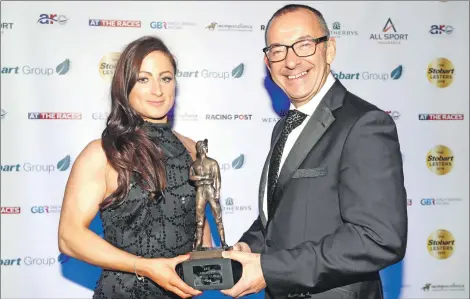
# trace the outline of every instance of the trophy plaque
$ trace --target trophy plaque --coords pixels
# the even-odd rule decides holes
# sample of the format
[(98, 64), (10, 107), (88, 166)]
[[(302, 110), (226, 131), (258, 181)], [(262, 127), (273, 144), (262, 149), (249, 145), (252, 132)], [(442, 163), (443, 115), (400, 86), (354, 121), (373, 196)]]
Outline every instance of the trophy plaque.
[[(242, 265), (237, 261), (223, 257), (221, 252), (232, 249), (225, 243), (225, 235), (222, 220), (222, 212), (220, 204), (220, 196), (221, 178), (219, 165), (217, 161), (207, 156), (208, 148), (208, 140), (196, 142), (197, 158), (190, 167), (190, 179), (194, 184), (196, 188), (196, 218), (197, 226), (194, 250), (190, 252), (190, 258), (182, 263), (183, 277), (184, 282), (193, 288), (201, 291), (206, 290), (220, 290), (229, 289), (235, 285), (241, 277), (242, 273)], [(202, 247), (203, 233), (203, 228), (205, 221), (205, 208), (207, 203), (210, 204), (217, 227), (221, 242), (221, 247), (209, 248)]]

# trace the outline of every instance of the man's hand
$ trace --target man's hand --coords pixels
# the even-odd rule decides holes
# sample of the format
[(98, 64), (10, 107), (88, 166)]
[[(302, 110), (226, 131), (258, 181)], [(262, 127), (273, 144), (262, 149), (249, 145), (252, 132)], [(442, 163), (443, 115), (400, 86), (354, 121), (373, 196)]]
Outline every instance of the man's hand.
[(239, 281), (229, 290), (222, 290), (221, 292), (226, 295), (232, 297), (237, 298), (253, 293), (257, 293), (266, 287), (266, 283), (262, 271), (260, 259), (260, 254), (253, 253), (249, 252), (237, 251), (231, 250), (233, 251), (225, 251), (222, 253), (224, 258), (230, 258), (237, 261), (241, 263), (243, 267), (243, 272), (241, 277)]
[(247, 243), (243, 242), (239, 242), (232, 246), (232, 250), (237, 251), (247, 252), (250, 253), (252, 252), (251, 249)]

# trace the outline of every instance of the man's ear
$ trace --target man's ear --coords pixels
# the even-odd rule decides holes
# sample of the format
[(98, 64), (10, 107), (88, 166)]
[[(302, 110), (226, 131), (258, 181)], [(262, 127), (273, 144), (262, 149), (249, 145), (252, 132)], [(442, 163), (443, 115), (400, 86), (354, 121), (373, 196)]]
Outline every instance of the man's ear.
[(330, 37), (326, 44), (327, 49), (326, 50), (326, 60), (328, 64), (331, 64), (333, 61), (335, 57), (336, 53), (336, 41), (334, 37)]
[(266, 56), (265, 54), (264, 57), (264, 62), (269, 71), (270, 73), (271, 71), (270, 63)]

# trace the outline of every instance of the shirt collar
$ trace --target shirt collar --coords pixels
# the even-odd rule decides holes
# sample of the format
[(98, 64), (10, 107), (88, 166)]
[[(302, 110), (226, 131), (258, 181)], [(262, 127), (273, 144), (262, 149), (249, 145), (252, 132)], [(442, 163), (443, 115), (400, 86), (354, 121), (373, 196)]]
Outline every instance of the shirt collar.
[(303, 105), (298, 108), (295, 108), (295, 107), (291, 102), (289, 110), (297, 109), (297, 110), (306, 114), (310, 117), (314, 112), (319, 103), (329, 90), (335, 82), (335, 79), (331, 72), (328, 75), (324, 85), (323, 86), (319, 91), (310, 101)]

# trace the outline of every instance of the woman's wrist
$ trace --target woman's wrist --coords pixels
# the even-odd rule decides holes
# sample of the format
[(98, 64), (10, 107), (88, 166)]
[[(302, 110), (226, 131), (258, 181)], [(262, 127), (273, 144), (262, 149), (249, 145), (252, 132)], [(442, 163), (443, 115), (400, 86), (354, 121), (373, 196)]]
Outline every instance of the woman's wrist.
[(136, 257), (134, 261), (134, 271), (137, 277), (148, 277), (149, 270), (148, 265), (148, 260), (145, 258), (140, 257)]

